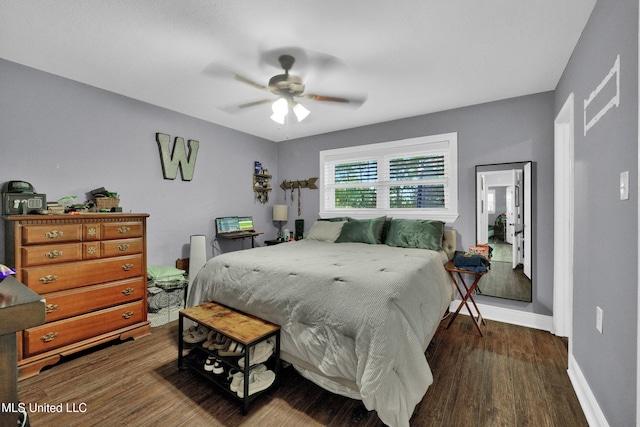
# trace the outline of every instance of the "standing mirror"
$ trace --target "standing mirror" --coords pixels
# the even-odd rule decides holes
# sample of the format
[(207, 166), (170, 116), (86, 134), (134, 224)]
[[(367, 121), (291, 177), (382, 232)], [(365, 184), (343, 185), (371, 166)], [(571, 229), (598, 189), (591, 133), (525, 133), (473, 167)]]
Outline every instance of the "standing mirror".
[(491, 257), (491, 268), (489, 273), (484, 276), (478, 287), (478, 294), (529, 302), (532, 302), (532, 210), (532, 162), (525, 162), (476, 166), (476, 244), (489, 244)]

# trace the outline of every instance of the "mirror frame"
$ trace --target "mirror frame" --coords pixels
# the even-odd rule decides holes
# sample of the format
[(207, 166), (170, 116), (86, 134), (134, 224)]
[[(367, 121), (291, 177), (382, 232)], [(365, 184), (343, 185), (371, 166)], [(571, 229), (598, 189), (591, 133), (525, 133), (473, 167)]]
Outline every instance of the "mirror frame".
[[(480, 195), (480, 185), (479, 181), (482, 172), (494, 172), (515, 170), (518, 169), (523, 171), (522, 176), (522, 199), (525, 204), (528, 202), (529, 208), (525, 208), (522, 213), (523, 227), (522, 225), (523, 241), (526, 248), (529, 249), (530, 259), (526, 268), (530, 268), (529, 276), (530, 288), (529, 299), (523, 299), (509, 296), (493, 295), (480, 293), (481, 295), (527, 302), (532, 302), (533, 296), (534, 277), (533, 270), (535, 253), (534, 230), (534, 223), (535, 201), (533, 195), (535, 185), (534, 164), (533, 160), (516, 162), (476, 165), (475, 170), (475, 238), (476, 245), (489, 242), (479, 242), (480, 220), (480, 214), (482, 206), (482, 201)], [(514, 191), (520, 191), (517, 186)], [(531, 245), (526, 244), (527, 240)], [(528, 212), (528, 219), (526, 216)]]

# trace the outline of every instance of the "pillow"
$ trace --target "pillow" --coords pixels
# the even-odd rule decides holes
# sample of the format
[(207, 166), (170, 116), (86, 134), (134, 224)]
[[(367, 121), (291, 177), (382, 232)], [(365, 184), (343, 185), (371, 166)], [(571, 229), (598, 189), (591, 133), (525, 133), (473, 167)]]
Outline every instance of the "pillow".
[(387, 232), (385, 243), (390, 246), (408, 248), (415, 248), (435, 250), (439, 251), (442, 250), (442, 244), (444, 232), (444, 223), (439, 221), (426, 220), (392, 219)]
[(346, 221), (342, 221), (338, 222), (334, 221), (327, 221), (317, 220), (312, 226), (307, 236), (307, 239), (314, 240), (330, 242), (334, 242), (340, 234), (343, 227)]
[(386, 218), (386, 216), (376, 218), (359, 220), (353, 219), (345, 223), (342, 228), (340, 235), (335, 242), (340, 243), (353, 242), (360, 243), (377, 244), (382, 243), (382, 232)]
[(156, 265), (147, 265), (147, 275), (151, 278), (160, 281), (166, 281), (183, 279), (184, 277), (185, 271), (170, 266)]

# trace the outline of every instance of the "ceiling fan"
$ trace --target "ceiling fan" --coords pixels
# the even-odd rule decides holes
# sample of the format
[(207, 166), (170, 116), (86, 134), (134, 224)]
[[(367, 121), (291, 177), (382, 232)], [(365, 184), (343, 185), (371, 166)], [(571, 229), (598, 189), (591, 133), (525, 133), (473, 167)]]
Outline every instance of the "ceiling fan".
[(364, 102), (364, 99), (352, 99), (314, 94), (305, 93), (305, 85), (302, 78), (289, 72), (295, 62), (295, 57), (288, 54), (283, 54), (278, 57), (279, 64), (283, 69), (285, 73), (276, 75), (270, 78), (267, 86), (262, 85), (238, 74), (234, 74), (234, 79), (258, 89), (270, 92), (277, 96), (277, 100), (269, 99), (265, 99), (239, 105), (238, 108), (246, 108), (268, 103), (272, 103), (272, 109), (273, 113), (271, 119), (280, 124), (284, 124), (290, 108), (295, 115), (298, 122), (304, 120), (311, 112), (296, 100), (303, 99), (317, 101), (350, 104), (358, 106)]

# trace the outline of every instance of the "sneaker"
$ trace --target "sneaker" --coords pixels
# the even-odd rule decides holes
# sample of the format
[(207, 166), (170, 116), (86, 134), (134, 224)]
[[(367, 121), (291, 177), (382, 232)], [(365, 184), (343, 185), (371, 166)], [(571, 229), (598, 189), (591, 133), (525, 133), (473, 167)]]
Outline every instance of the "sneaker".
[(224, 370), (222, 363), (220, 360), (213, 356), (209, 356), (205, 362), (204, 366), (204, 370), (208, 372), (211, 372), (217, 375), (221, 374), (225, 371)]
[[(267, 371), (258, 373), (259, 372), (250, 372), (249, 377), (249, 383), (248, 392), (249, 396), (250, 396), (257, 392), (265, 390), (273, 384), (275, 380), (275, 372), (268, 370)], [(245, 381), (241, 380), (237, 393), (238, 397), (243, 398), (244, 396), (244, 382)]]

